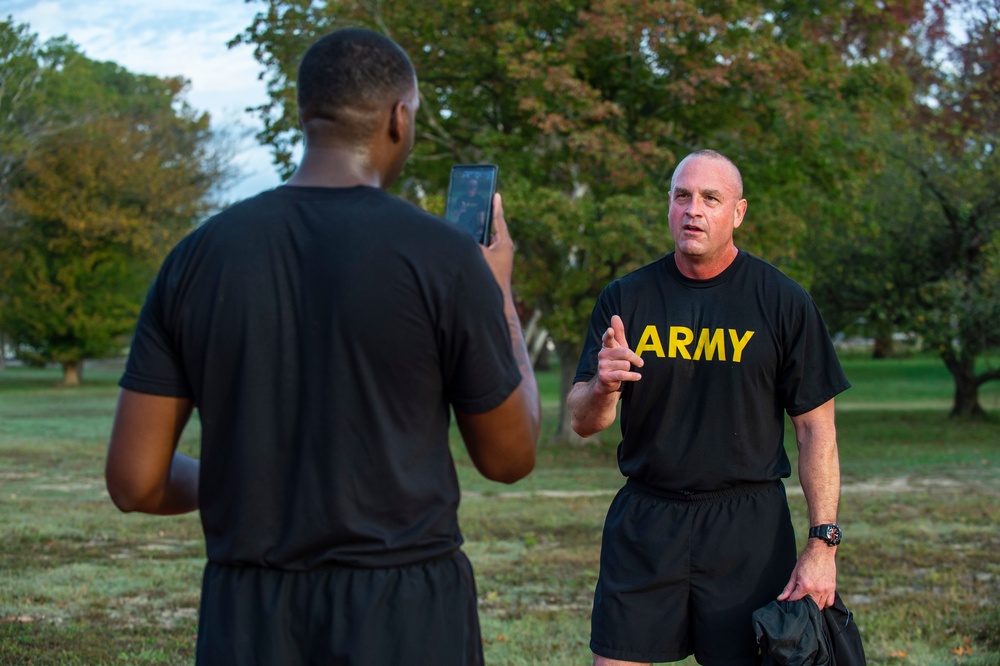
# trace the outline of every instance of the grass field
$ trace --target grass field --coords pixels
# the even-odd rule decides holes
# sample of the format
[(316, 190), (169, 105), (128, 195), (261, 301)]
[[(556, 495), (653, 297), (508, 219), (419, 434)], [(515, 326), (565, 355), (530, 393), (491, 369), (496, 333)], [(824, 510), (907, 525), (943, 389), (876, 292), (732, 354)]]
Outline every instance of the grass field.
[[(59, 371), (8, 367), (0, 377), (0, 665), (192, 664), (204, 548), (196, 515), (166, 518), (119, 514), (104, 491), (102, 468), (120, 364), (89, 365), (83, 389), (55, 389)], [(840, 591), (858, 619), (871, 664), (988, 666), (1000, 661), (1000, 386), (987, 384), (980, 399), (993, 420), (981, 424), (948, 420), (952, 383), (939, 360), (918, 357), (899, 361), (844, 360), (854, 387), (838, 400), (838, 429), (844, 477), (840, 519), (847, 535), (838, 555)], [(589, 664), (589, 613), (598, 560), (600, 533), (607, 505), (622, 481), (614, 464), (615, 439), (610, 433), (603, 443), (579, 447), (541, 446), (536, 472), (513, 487), (492, 483), (476, 475), (457, 438), (453, 447), (464, 493), (461, 515), (467, 551), (477, 572), (487, 664), (505, 665)], [(558, 407), (555, 373), (540, 376), (547, 426), (552, 428)], [(794, 478), (787, 483), (796, 526), (805, 526), (805, 505)], [(193, 422), (181, 444), (185, 451), (197, 452), (197, 424)]]

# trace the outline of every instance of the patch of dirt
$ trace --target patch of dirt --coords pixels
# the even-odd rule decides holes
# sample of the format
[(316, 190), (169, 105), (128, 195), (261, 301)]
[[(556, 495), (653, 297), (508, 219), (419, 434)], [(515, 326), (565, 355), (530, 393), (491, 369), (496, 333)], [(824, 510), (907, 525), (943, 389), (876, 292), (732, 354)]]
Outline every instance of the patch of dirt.
[(70, 482), (72, 483), (54, 484), (40, 484), (34, 487), (39, 490), (46, 490), (71, 493), (94, 490), (103, 488), (103, 484), (99, 483), (81, 482)]
[(0, 472), (0, 480), (5, 481), (14, 481), (18, 480), (36, 478), (40, 476), (40, 473), (28, 472), (11, 472)]
[[(876, 479), (860, 482), (843, 484), (841, 488), (841, 494), (867, 494), (913, 492), (922, 492), (932, 489), (951, 489), (967, 487), (968, 483), (948, 478), (928, 478), (912, 479), (908, 476), (881, 479)], [(800, 486), (794, 485), (786, 488), (788, 495), (802, 495), (802, 490)]]
[[(925, 478), (913, 479), (908, 476), (870, 480), (861, 482), (843, 484), (841, 490), (842, 494), (868, 494), (914, 492), (925, 492), (931, 489), (956, 489), (967, 487), (970, 483), (949, 478)], [(485, 498), (508, 499), (542, 498), (565, 499), (583, 497), (613, 496), (618, 489), (588, 490), (574, 491), (552, 490), (520, 491), (493, 493), (484, 493), (476, 491), (463, 491), (462, 498)], [(798, 484), (786, 484), (787, 495), (801, 496), (803, 492)]]

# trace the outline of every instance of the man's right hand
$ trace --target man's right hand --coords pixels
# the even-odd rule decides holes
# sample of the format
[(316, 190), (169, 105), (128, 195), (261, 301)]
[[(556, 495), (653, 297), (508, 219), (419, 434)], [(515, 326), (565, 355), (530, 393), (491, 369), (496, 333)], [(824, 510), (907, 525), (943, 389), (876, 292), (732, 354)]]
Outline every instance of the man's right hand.
[(630, 349), (626, 340), (623, 321), (619, 315), (613, 315), (611, 319), (611, 326), (607, 329), (602, 338), (602, 348), (598, 355), (598, 371), (595, 389), (605, 393), (613, 393), (619, 390), (623, 381), (637, 382), (642, 378), (641, 374), (632, 370), (633, 366), (641, 368), (644, 363), (641, 357)]
[(577, 382), (568, 394), (567, 405), (573, 430), (582, 437), (588, 437), (609, 427), (615, 421), (621, 383), (639, 381), (642, 375), (631, 368), (642, 368), (644, 360), (628, 347), (623, 322), (619, 315), (613, 315), (609, 327), (602, 337), (602, 348), (598, 354), (597, 374), (585, 382)]
[(481, 247), (484, 256), (497, 282), (506, 296), (510, 295), (513, 268), (514, 246), (506, 224), (500, 193), (496, 193), (492, 202), (493, 210), (493, 232), (489, 245)]

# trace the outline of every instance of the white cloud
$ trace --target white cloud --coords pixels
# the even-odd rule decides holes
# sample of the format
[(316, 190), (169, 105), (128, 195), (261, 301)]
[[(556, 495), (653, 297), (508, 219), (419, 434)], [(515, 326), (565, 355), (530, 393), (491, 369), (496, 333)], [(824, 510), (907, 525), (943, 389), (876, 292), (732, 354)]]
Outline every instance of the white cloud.
[[(219, 126), (239, 125), (256, 132), (260, 125), (245, 109), (267, 101), (264, 83), (257, 78), (260, 70), (248, 46), (227, 47), (227, 43), (249, 25), (263, 4), (248, 4), (240, 0), (219, 0), (213, 3), (197, 0), (148, 1), (138, 0), (14, 0), (5, 2), (0, 14), (13, 16), (14, 22), (25, 23), (43, 40), (66, 34), (91, 59), (113, 61), (132, 72), (162, 76), (182, 76), (191, 82), (185, 99), (196, 109), (207, 111)], [(279, 179), (270, 161), (270, 153), (251, 139), (235, 159), (245, 177), (226, 193), (227, 198), (240, 198), (279, 184)]]

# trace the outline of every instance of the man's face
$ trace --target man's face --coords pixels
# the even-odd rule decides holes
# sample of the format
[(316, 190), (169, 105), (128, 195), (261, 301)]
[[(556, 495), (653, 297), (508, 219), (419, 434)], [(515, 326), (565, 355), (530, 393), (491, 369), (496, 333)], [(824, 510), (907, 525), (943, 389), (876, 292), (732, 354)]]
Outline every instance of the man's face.
[(746, 208), (746, 200), (741, 198), (740, 186), (732, 167), (726, 160), (705, 156), (691, 156), (682, 161), (675, 173), (671, 190), (669, 213), (669, 225), (678, 252), (698, 261), (713, 261), (726, 254), (733, 245), (733, 231), (741, 224)]
[(477, 192), (478, 186), (478, 182), (475, 178), (468, 180), (468, 196), (475, 196)]

